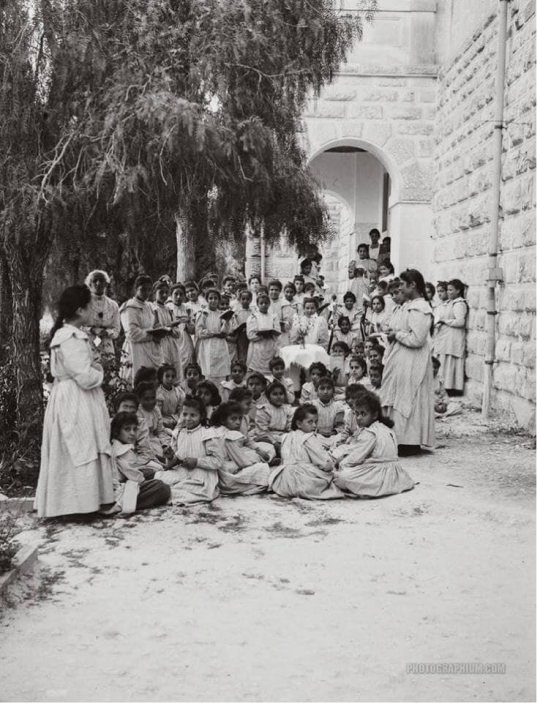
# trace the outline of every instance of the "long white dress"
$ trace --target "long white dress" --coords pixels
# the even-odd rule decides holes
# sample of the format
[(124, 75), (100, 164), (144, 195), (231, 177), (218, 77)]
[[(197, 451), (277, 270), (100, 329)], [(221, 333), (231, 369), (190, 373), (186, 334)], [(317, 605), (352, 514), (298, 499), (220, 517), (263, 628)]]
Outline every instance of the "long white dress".
[(399, 444), (429, 447), (433, 447), (435, 438), (434, 412), (433, 372), (429, 342), (429, 335), (432, 318), (432, 311), (427, 301), (422, 298), (407, 302), (397, 315), (395, 332), (396, 340), (389, 346), (380, 393), (385, 415), (393, 420), (395, 433)]
[(212, 437), (211, 431), (199, 425), (191, 430), (184, 428), (180, 430), (174, 438), (172, 448), (177, 459), (197, 458), (197, 466), (193, 469), (188, 469), (180, 465), (176, 468), (155, 473), (155, 478), (159, 479), (172, 487), (172, 496), (175, 504), (193, 504), (203, 502), (210, 502), (217, 498), (219, 494), (218, 482), (219, 476), (218, 472), (222, 467), (222, 459), (210, 453), (209, 441)]
[[(187, 323), (182, 323), (175, 328), (178, 332), (177, 336), (178, 340), (179, 353), (181, 362), (183, 368), (194, 360), (194, 346), (192, 338), (187, 329)], [(174, 319), (187, 316), (190, 314), (185, 303), (179, 306), (169, 303), (168, 306), (172, 312)]]
[(41, 463), (35, 503), (39, 517), (51, 517), (63, 515), (93, 512), (99, 510), (100, 506), (114, 501), (114, 490), (110, 457), (110, 422), (102, 388), (103, 372), (100, 366), (93, 364), (92, 354), (87, 334), (74, 326), (65, 325), (56, 332), (51, 344), (51, 372), (55, 379), (45, 414), (41, 455)]
[(466, 331), (466, 319), (468, 311), (468, 305), (464, 298), (460, 297), (450, 301), (445, 305), (437, 306), (438, 319), (445, 323), (438, 328), (433, 340), (435, 355), (439, 358), (446, 390), (464, 391), (464, 362)]
[(211, 336), (220, 333), (230, 333), (232, 324), (221, 319), (222, 311), (202, 310), (198, 314), (196, 320), (197, 354), (198, 362), (205, 377), (213, 382), (218, 386), (230, 373), (230, 358), (228, 346), (226, 339)]
[(147, 331), (155, 326), (155, 315), (151, 303), (132, 298), (124, 303), (120, 308), (121, 323), (125, 331), (125, 341), (123, 347), (121, 376), (132, 385), (137, 371), (143, 366), (157, 369), (163, 362), (162, 346), (155, 340), (153, 335)]
[(208, 451), (222, 458), (222, 467), (219, 471), (219, 485), (222, 495), (254, 495), (267, 490), (270, 472), (269, 464), (264, 462), (257, 450), (254, 442), (239, 431), (233, 431), (223, 427), (212, 429), (213, 437), (208, 444)]
[(351, 446), (351, 451), (341, 460), (335, 480), (336, 485), (343, 490), (360, 497), (380, 497), (404, 492), (414, 488), (414, 481), (401, 466), (398, 460), (397, 440), (393, 431), (385, 425), (377, 421), (367, 428), (363, 428)]
[[(271, 359), (279, 354), (280, 346), (280, 338), (281, 329), (279, 316), (275, 313), (271, 313), (263, 314), (258, 311), (252, 313), (247, 320), (246, 330), (249, 343), (247, 361), (247, 365), (249, 370), (264, 374), (270, 374), (269, 363)], [(270, 329), (275, 333), (271, 336), (267, 337), (259, 335), (259, 331), (269, 331)]]
[[(181, 343), (182, 332), (177, 327), (173, 327), (168, 334), (161, 339), (160, 343), (162, 355), (162, 362), (173, 366), (176, 371), (176, 381), (179, 382), (183, 379), (183, 367), (181, 357), (182, 350)], [(165, 305), (156, 302), (152, 304), (153, 310), (157, 317), (159, 326), (166, 327), (170, 326), (175, 319), (173, 311)]]
[(334, 464), (328, 453), (323, 446), (320, 438), (314, 433), (305, 433), (300, 430), (295, 430), (286, 435), (282, 444), (282, 464), (273, 471), (270, 478), (269, 486), (278, 496), (291, 498), (298, 497), (309, 499), (332, 499), (345, 497), (343, 493), (333, 482), (334, 478), (333, 472)]

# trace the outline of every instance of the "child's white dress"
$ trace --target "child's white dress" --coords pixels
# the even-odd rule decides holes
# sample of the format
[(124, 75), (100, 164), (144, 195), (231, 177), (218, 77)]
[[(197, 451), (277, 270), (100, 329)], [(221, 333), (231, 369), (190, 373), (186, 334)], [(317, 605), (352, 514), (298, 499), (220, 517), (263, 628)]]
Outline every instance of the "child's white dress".
[[(263, 314), (259, 312), (254, 312), (248, 317), (246, 330), (249, 343), (247, 361), (247, 365), (249, 370), (258, 372), (264, 374), (270, 374), (269, 364), (273, 357), (278, 355), (280, 347), (280, 341), (279, 339), (281, 332), (279, 317), (273, 313)], [(272, 330), (276, 333), (268, 337), (260, 336), (258, 332)]]
[(121, 361), (121, 377), (132, 385), (137, 371), (143, 366), (157, 369), (163, 362), (163, 355), (161, 345), (155, 341), (155, 337), (148, 330), (155, 327), (155, 317), (151, 303), (132, 298), (124, 303), (120, 308), (121, 323), (125, 332), (125, 341), (123, 345)]
[[(183, 378), (183, 367), (181, 357), (181, 339), (183, 335), (182, 331), (177, 327), (171, 327), (169, 333), (164, 336), (160, 342), (163, 363), (169, 364), (175, 368), (176, 372), (176, 380), (179, 381)], [(175, 319), (173, 311), (166, 305), (155, 302), (151, 304), (158, 321), (159, 326), (168, 328)]]
[[(182, 323), (175, 328), (178, 332), (177, 338), (180, 358), (183, 369), (188, 364), (194, 360), (194, 346), (192, 338), (187, 329), (187, 323)], [(178, 306), (168, 302), (168, 306), (172, 312), (174, 320), (182, 317), (189, 316), (189, 312), (185, 304)], [(191, 323), (190, 328), (192, 331), (193, 327), (193, 323)]]
[(317, 392), (313, 382), (307, 382), (302, 385), (300, 400), (300, 404), (311, 403), (318, 398)]
[(197, 466), (193, 469), (188, 469), (182, 466), (157, 473), (155, 477), (172, 487), (172, 495), (175, 503), (184, 504), (190, 504), (213, 501), (219, 494), (218, 482), (219, 478), (218, 473), (223, 464), (221, 458), (211, 454), (208, 443), (212, 436), (211, 431), (199, 425), (191, 430), (184, 428), (179, 431), (174, 439), (172, 448), (177, 459), (197, 458)]
[(323, 436), (322, 441), (324, 446), (330, 446), (337, 441), (337, 434), (344, 424), (344, 416), (346, 405), (345, 401), (336, 400), (332, 398), (328, 403), (324, 403), (318, 398), (312, 401), (312, 405), (316, 407), (318, 414), (317, 433)]
[(380, 497), (404, 492), (414, 488), (414, 482), (405, 470), (401, 467), (398, 458), (397, 440), (393, 431), (382, 423), (376, 421), (369, 427), (361, 430), (352, 445), (352, 450), (340, 462), (335, 481), (338, 487), (359, 497)]
[(257, 450), (254, 442), (245, 436), (242, 432), (230, 430), (224, 427), (212, 429), (213, 438), (209, 441), (208, 449), (211, 453), (216, 454), (222, 459), (222, 467), (219, 471), (219, 485), (222, 495), (254, 495), (267, 490), (270, 471), (268, 463), (264, 462)]
[(236, 384), (233, 379), (229, 379), (221, 382), (220, 387), (220, 394), (222, 398), (222, 402), (229, 402), (229, 397), (232, 391), (239, 388), (246, 388), (247, 386), (246, 380), (243, 380), (240, 384)]
[(198, 362), (202, 370), (203, 375), (217, 385), (230, 374), (230, 356), (227, 342), (225, 338), (218, 338), (210, 335), (221, 333), (230, 333), (232, 324), (221, 319), (222, 311), (202, 310), (198, 314), (196, 320), (197, 354)]
[[(286, 376), (284, 376), (278, 381), (283, 384), (286, 390), (287, 398), (287, 403), (291, 405), (295, 402), (294, 384), (292, 379)], [(266, 377), (269, 384), (276, 380), (273, 375), (269, 374)]]
[(50, 346), (51, 362), (51, 372), (55, 379), (45, 414), (41, 452), (41, 462), (35, 502), (38, 517), (46, 517), (93, 512), (99, 510), (100, 506), (115, 501), (110, 460), (110, 420), (101, 386), (103, 378), (102, 366), (93, 365), (92, 354), (87, 334), (74, 326), (64, 324), (55, 334)]
[(282, 443), (282, 464), (273, 471), (270, 478), (269, 487), (277, 494), (282, 497), (299, 497), (309, 499), (332, 499), (345, 497), (343, 493), (333, 482), (333, 473), (334, 463), (323, 446), (320, 438), (314, 433), (305, 433), (300, 430), (295, 430), (286, 435)]

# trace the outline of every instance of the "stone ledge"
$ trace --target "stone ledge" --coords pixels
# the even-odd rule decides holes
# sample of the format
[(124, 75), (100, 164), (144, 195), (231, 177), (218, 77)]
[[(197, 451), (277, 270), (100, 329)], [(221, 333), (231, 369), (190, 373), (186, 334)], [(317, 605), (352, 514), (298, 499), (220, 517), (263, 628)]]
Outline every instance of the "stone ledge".
[(16, 512), (24, 513), (33, 511), (35, 498), (33, 497), (23, 497), (21, 498), (10, 498), (0, 501), (0, 513), (9, 512), (13, 513)]
[(0, 594), (20, 576), (29, 571), (33, 568), (38, 559), (38, 547), (35, 545), (27, 545), (19, 549), (14, 558), (13, 559), (13, 568), (0, 576)]

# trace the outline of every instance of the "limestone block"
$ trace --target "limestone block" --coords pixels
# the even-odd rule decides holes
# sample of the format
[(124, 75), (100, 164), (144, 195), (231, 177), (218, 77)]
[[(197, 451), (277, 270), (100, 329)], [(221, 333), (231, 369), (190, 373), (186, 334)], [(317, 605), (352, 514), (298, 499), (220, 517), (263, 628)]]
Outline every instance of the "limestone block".
[(387, 106), (386, 108), (389, 118), (396, 120), (418, 120), (422, 119), (423, 111), (423, 107), (413, 106), (398, 106)]
[(473, 379), (477, 381), (482, 382), (483, 378), (483, 359), (475, 355), (467, 358), (465, 366), (465, 371), (468, 378)]
[(381, 105), (349, 104), (348, 117), (369, 120), (383, 119), (383, 109)]
[(341, 137), (344, 138), (352, 137), (357, 138), (361, 138), (363, 134), (364, 127), (364, 123), (362, 122), (351, 120), (344, 120), (340, 125), (340, 129)]
[(511, 362), (515, 364), (522, 365), (523, 363), (523, 358), (524, 348), (526, 345), (522, 342), (513, 342), (511, 345)]
[(517, 271), (517, 282), (523, 283), (530, 282), (535, 282), (536, 278), (536, 272), (535, 255), (534, 253), (530, 254), (522, 253), (518, 260)]
[(396, 133), (403, 135), (419, 135), (428, 136), (434, 134), (434, 124), (422, 121), (407, 121), (396, 124), (395, 129)]
[(392, 133), (392, 126), (390, 122), (375, 122), (373, 123), (365, 123), (363, 138), (372, 143), (381, 147), (385, 145)]
[(499, 363), (494, 370), (494, 386), (503, 390), (511, 390), (515, 387), (516, 375), (516, 371), (515, 367), (509, 364)]
[(394, 89), (390, 90), (371, 90), (364, 92), (363, 97), (364, 102), (397, 102), (400, 97), (401, 93)]
[(406, 103), (411, 102), (415, 102), (416, 100), (416, 91), (414, 90), (408, 90), (404, 91), (401, 91), (399, 95), (399, 100)]
[(345, 104), (336, 102), (325, 102), (323, 101), (318, 103), (316, 111), (314, 116), (317, 118), (334, 118), (341, 119), (345, 117)]
[(402, 168), (400, 173), (401, 181), (401, 198), (404, 200), (413, 200), (430, 201), (432, 193), (431, 187), (433, 179), (432, 170), (432, 166), (422, 161), (418, 161)]
[(375, 86), (384, 87), (402, 87), (407, 85), (407, 79), (400, 77), (378, 77), (374, 82)]
[(529, 389), (528, 378), (527, 371), (525, 367), (519, 367), (516, 369), (514, 390), (516, 394), (524, 398), (527, 398)]
[(323, 89), (321, 95), (321, 100), (346, 102), (353, 101), (356, 97), (356, 90), (352, 89), (348, 86), (336, 85), (331, 85)]
[(309, 137), (311, 153), (329, 142), (336, 140), (340, 137), (339, 126), (338, 122), (330, 120), (306, 119), (305, 121), (308, 137)]
[(393, 137), (386, 145), (386, 149), (398, 164), (403, 164), (415, 158), (416, 152), (416, 144), (412, 139), (408, 138)]
[(497, 341), (495, 354), (498, 361), (502, 361), (509, 362), (511, 359), (511, 342), (505, 339), (501, 339)]
[(536, 359), (536, 351), (535, 344), (530, 342), (525, 344), (524, 343), (523, 354), (523, 360), (522, 362), (524, 366), (531, 369), (535, 369)]
[(419, 157), (432, 157), (434, 154), (434, 139), (420, 139), (418, 142), (418, 149), (417, 153)]
[(432, 89), (428, 89), (424, 90), (419, 90), (419, 101), (426, 103), (436, 103), (437, 94), (436, 90)]
[(535, 291), (533, 287), (528, 291), (526, 291), (525, 295), (524, 304), (524, 308), (526, 311), (535, 313), (536, 309), (536, 300)]

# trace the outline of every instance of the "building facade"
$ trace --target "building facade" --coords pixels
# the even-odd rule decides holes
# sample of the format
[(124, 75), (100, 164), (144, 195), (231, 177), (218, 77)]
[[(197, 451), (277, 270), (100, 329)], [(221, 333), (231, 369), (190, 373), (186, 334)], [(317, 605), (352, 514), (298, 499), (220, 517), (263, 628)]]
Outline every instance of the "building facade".
[[(323, 187), (336, 235), (323, 249), (323, 272), (333, 293), (346, 291), (347, 265), (356, 255), (357, 244), (368, 239), (368, 231), (374, 226), (391, 236), (391, 258), (397, 272), (409, 266), (419, 268), (430, 282), (460, 277), (468, 286), (467, 395), (479, 405), (484, 372), (488, 252), (491, 212), (493, 117), (498, 39), (498, 0), (379, 0), (379, 12), (331, 85), (307, 105), (304, 138), (310, 167)], [(497, 285), (496, 350), (493, 408), (509, 413), (520, 426), (533, 427), (535, 412), (535, 0), (509, 0), (506, 53), (505, 108), (500, 205), (499, 265), (503, 280)], [(283, 244), (263, 254), (264, 276), (288, 280), (297, 271), (298, 257)], [(342, 11), (360, 12), (359, 0), (341, 0)], [(260, 251), (251, 249), (250, 265), (259, 268)]]

